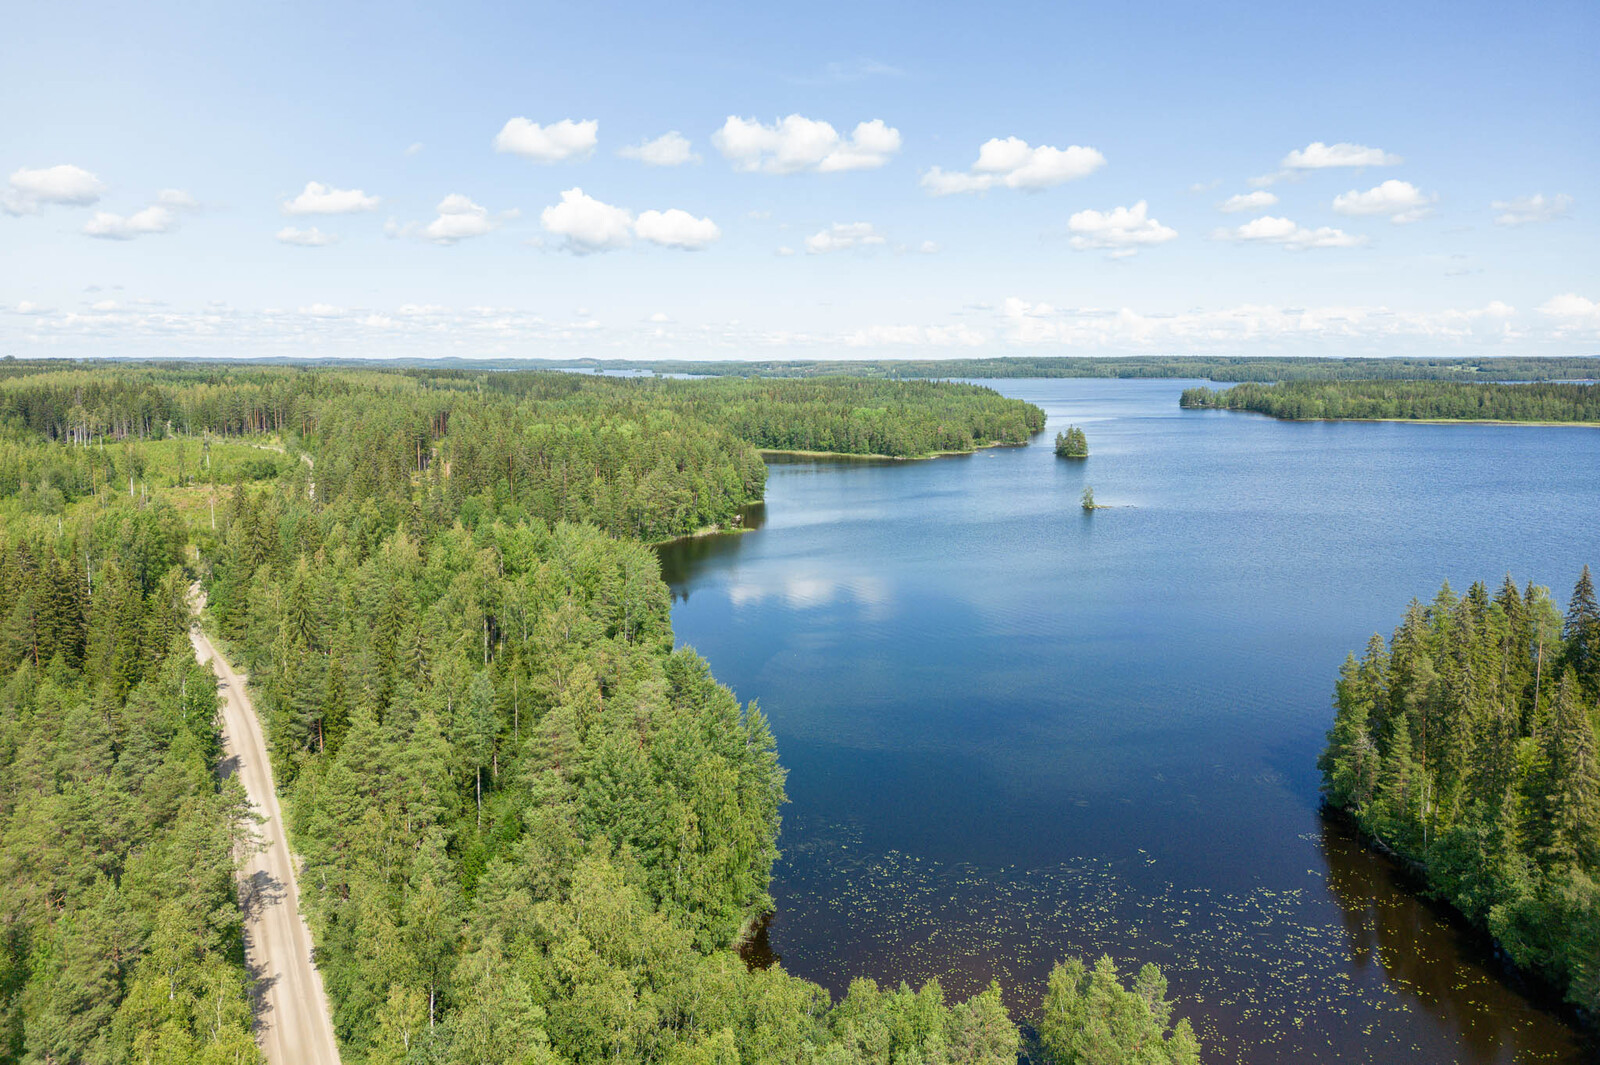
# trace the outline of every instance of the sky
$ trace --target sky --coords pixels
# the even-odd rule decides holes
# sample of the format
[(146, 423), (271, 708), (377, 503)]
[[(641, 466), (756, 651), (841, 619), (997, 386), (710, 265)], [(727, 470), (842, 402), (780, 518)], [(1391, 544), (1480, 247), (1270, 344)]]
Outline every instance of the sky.
[(1600, 354), (1600, 4), (1002, 4), (20, 4), (10, 6), (0, 38), (0, 355), (186, 357), (876, 358), (1139, 354), (1472, 356)]

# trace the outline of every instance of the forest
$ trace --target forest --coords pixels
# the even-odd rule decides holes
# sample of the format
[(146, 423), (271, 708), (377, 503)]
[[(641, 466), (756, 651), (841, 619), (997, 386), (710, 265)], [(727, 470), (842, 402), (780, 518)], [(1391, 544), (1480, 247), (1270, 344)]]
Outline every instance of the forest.
[[(570, 369), (592, 374), (680, 376), (694, 378), (863, 378), (885, 380), (930, 380), (1046, 378), (1205, 379), (1216, 382), (1258, 382), (1307, 380), (1508, 382), (1513, 381), (1594, 381), (1600, 378), (1600, 356), (1451, 358), (1293, 357), (1150, 355), (1146, 356), (1008, 356), (934, 360), (918, 359), (652, 360), (604, 359), (435, 359), (263, 360), (246, 363), (190, 361), (149, 364), (172, 372), (195, 367), (215, 373), (228, 367), (297, 367), (342, 371), (370, 370), (375, 366), (402, 372), (442, 371), (475, 376), (488, 371), (527, 371), (531, 364), (542, 369)], [(116, 364), (100, 361), (0, 359), (0, 380), (13, 373), (32, 374), (40, 370), (105, 369)]]
[(1184, 390), (1179, 401), (1183, 408), (1245, 410), (1291, 420), (1340, 420), (1377, 419), (1600, 423), (1600, 384), (1554, 383), (1505, 384), (1434, 381), (1351, 381), (1311, 380), (1273, 384), (1243, 383), (1222, 391), (1201, 386)]
[(1412, 601), (1389, 642), (1374, 634), (1360, 660), (1351, 654), (1341, 670), (1334, 697), (1336, 717), (1320, 762), (1327, 803), (1353, 818), (1364, 833), (1420, 872), (1431, 890), (1489, 933), (1516, 964), (1543, 978), (1588, 1012), (1600, 1010), (1600, 767), (1596, 734), (1600, 727), (1600, 608), (1588, 567), (1583, 569), (1564, 616), (1543, 587), (1518, 588), (1509, 576), (1492, 596), (1481, 581), (1460, 597), (1446, 584), (1429, 604)]
[[(295, 850), (306, 862), (300, 882), (344, 1060), (355, 1063), (748, 1062), (1014, 1063), (1024, 1038), (997, 986), (955, 1002), (933, 980), (918, 990), (857, 979), (840, 1000), (778, 967), (750, 969), (733, 948), (767, 909), (786, 777), (760, 706), (740, 703), (695, 653), (673, 649), (668, 592), (647, 542), (719, 522), (762, 493), (765, 469), (754, 447), (797, 442), (915, 454), (1023, 440), (1043, 415), (978, 387), (931, 383), (618, 381), (571, 375), (120, 367), (0, 373), (0, 583), (7, 605), (0, 654), (0, 1062), (256, 1062), (233, 863), (254, 830), (238, 786), (219, 775), (216, 683), (188, 649), (190, 581), (207, 592), (206, 626), (252, 680)], [(1036, 1061), (1198, 1062), (1198, 1044), (1152, 965), (1125, 984), (1110, 961), (1064, 961), (1036, 1018)]]
[(1425, 358), (1186, 356), (1019, 356), (934, 360), (794, 360), (716, 362), (585, 360), (567, 365), (671, 374), (715, 374), (729, 376), (867, 376), (897, 379), (1113, 378), (1201, 378), (1221, 382), (1312, 380), (1388, 380), (1543, 381), (1588, 380), (1600, 379), (1600, 356), (1549, 357)]

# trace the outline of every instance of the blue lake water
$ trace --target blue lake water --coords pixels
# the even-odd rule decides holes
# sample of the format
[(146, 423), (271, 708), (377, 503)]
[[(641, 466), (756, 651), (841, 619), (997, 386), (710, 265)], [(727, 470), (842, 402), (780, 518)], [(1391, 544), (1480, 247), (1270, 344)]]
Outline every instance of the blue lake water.
[[(918, 984), (932, 975), (962, 997), (999, 978), (1017, 1015), (1032, 1012), (1051, 964), (1064, 955), (1110, 953), (1126, 969), (1155, 960), (1207, 1045), (1206, 1061), (1580, 1061), (1596, 1051), (1579, 1032), (1506, 979), (1476, 939), (1402, 889), (1393, 870), (1319, 815), (1316, 758), (1331, 719), (1330, 692), (1344, 654), (1396, 625), (1408, 599), (1505, 575), (1551, 587), (1562, 607), (1583, 563), (1600, 564), (1600, 431), (1585, 428), (1280, 422), (1245, 413), (1180, 411), (1181, 381), (1051, 380), (984, 382), (1046, 409), (1050, 425), (1030, 446), (922, 462), (773, 460), (758, 531), (671, 544), (661, 551), (679, 642), (696, 648), (742, 699), (757, 699), (770, 718), (790, 778), (768, 943), (786, 968), (842, 992), (853, 975)], [(1070, 421), (1086, 428), (1092, 456), (1082, 463), (1055, 459), (1049, 442)], [(1108, 509), (1086, 514), (1078, 503), (1085, 484)]]

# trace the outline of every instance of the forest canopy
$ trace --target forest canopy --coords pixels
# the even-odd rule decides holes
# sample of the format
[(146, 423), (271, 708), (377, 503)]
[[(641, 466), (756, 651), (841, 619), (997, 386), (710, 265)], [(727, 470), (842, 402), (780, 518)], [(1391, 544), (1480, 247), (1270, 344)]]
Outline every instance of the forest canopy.
[(1507, 384), (1430, 381), (1333, 381), (1323, 380), (1273, 384), (1243, 383), (1221, 391), (1202, 386), (1184, 390), (1179, 401), (1183, 408), (1245, 410), (1293, 420), (1390, 419), (1600, 423), (1600, 384), (1554, 383)]
[(1320, 764), (1328, 803), (1350, 815), (1363, 831), (1421, 871), (1432, 890), (1490, 933), (1518, 964), (1545, 977), (1585, 1010), (1600, 1010), (1600, 743), (1600, 610), (1588, 567), (1583, 568), (1564, 617), (1542, 587), (1518, 588), (1509, 575), (1493, 595), (1481, 582), (1460, 597), (1446, 584), (1428, 605), (1413, 600), (1389, 642), (1374, 634), (1361, 658), (1348, 657), (1335, 687), (1336, 717)]
[[(238, 787), (219, 777), (216, 682), (190, 655), (188, 587), (199, 580), (209, 603), (204, 623), (250, 677), (295, 850), (305, 862), (300, 884), (343, 1058), (352, 1063), (724, 1062), (1013, 1064), (1023, 1037), (995, 987), (956, 1002), (933, 980), (917, 990), (856, 980), (841, 1000), (775, 966), (751, 970), (733, 948), (767, 909), (786, 777), (760, 707), (740, 702), (692, 651), (674, 649), (667, 589), (648, 541), (697, 529), (760, 499), (766, 470), (755, 447), (782, 444), (913, 454), (1022, 441), (1044, 421), (1038, 409), (972, 386), (934, 383), (618, 381), (569, 375), (133, 367), (0, 375), (0, 585), (8, 604), (0, 657), (0, 1062), (257, 1061), (233, 865), (252, 829)], [(1063, 1063), (1129, 1019), (1163, 1034), (1171, 1013), (1158, 974), (1141, 973), (1131, 991), (1100, 971), (1056, 1018)]]

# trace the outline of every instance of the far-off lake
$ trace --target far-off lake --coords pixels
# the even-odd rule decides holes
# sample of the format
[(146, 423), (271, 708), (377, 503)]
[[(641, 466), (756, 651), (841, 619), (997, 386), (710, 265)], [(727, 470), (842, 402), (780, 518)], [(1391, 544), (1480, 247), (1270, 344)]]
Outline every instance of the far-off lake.
[[(1164, 968), (1179, 1012), (1193, 1019), (1210, 1061), (1584, 1061), (1597, 1048), (1537, 994), (1506, 975), (1482, 940), (1415, 896), (1391, 866), (1320, 815), (1316, 763), (1330, 721), (1332, 684), (1346, 653), (1395, 628), (1409, 599), (1511, 576), (1550, 587), (1562, 609), (1584, 562), (1600, 568), (1600, 430), (1571, 427), (1280, 422), (1245, 413), (1180, 411), (1182, 381), (983, 381), (1047, 410), (1049, 427), (1031, 446), (921, 462), (772, 460), (765, 505), (750, 516), (758, 531), (678, 542), (661, 549), (679, 643), (697, 648), (724, 682), (768, 713), (789, 778), (767, 946), (786, 968), (841, 993), (854, 975), (916, 985), (932, 976), (961, 998), (998, 979), (1016, 1016), (1032, 1015), (1050, 967), (1062, 956), (1112, 954), (1125, 974), (1150, 960)], [(1070, 422), (1087, 429), (1090, 459), (1056, 460), (1050, 440)], [(1109, 509), (1086, 514), (1078, 501), (1086, 484)]]

